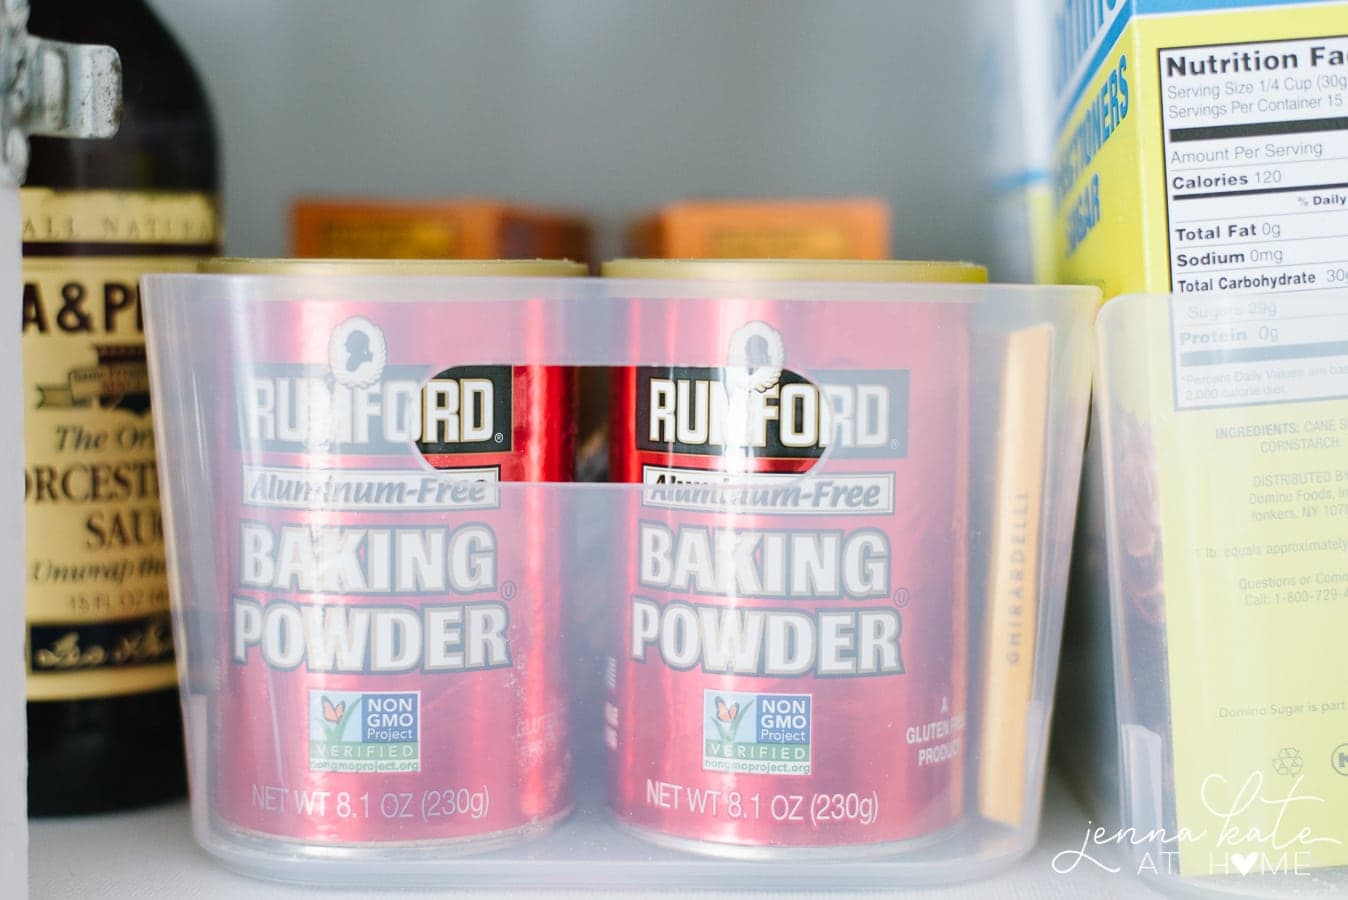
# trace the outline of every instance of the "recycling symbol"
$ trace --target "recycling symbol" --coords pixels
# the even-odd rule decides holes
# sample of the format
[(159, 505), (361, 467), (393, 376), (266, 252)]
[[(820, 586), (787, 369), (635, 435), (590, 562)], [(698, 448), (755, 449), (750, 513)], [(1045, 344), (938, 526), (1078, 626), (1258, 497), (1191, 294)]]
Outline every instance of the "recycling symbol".
[(1296, 748), (1287, 747), (1281, 749), (1272, 762), (1274, 770), (1280, 775), (1295, 776), (1300, 774), (1304, 764), (1301, 752)]

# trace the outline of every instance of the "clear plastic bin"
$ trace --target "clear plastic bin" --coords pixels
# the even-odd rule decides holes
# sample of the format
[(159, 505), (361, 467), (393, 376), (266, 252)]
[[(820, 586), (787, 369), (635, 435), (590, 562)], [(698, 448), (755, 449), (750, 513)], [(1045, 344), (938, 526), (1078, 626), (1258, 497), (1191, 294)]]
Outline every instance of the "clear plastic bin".
[(1348, 684), (1338, 673), (1348, 612), (1348, 294), (1319, 292), (1272, 296), (1130, 296), (1108, 302), (1101, 314), (1095, 403), (1101, 433), (1109, 587), (1112, 601), (1122, 821), (1109, 823), (1093, 842), (1124, 847), (1135, 870), (1164, 890), (1251, 897), (1344, 895), (1348, 885)]
[[(1028, 851), (1037, 833), (1091, 366), (1094, 289), (942, 285), (253, 275), (147, 276), (144, 296), (196, 839), (226, 865), (263, 878), (342, 885), (391, 885), (875, 889), (985, 877)], [(666, 455), (634, 484), (507, 482), (516, 453), (534, 470), (568, 446), (566, 367), (607, 366), (635, 391), (615, 411), (610, 436)]]

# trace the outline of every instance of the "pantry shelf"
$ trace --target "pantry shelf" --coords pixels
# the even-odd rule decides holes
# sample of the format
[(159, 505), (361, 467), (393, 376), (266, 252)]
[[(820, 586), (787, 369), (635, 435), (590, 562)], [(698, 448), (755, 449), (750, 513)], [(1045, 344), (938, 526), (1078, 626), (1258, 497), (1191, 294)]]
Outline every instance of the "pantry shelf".
[[(31, 897), (40, 898), (62, 896), (134, 896), (147, 900), (224, 900), (245, 896), (259, 900), (308, 897), (332, 890), (265, 883), (234, 874), (214, 862), (193, 841), (186, 802), (158, 808), (96, 817), (33, 821), (30, 830)], [(631, 882), (631, 873), (640, 867), (643, 882), (650, 882), (652, 871), (669, 871), (667, 883), (678, 884), (678, 870), (686, 865), (687, 856), (657, 849), (614, 831), (597, 808), (581, 808), (563, 830), (539, 842), (514, 849), (514, 884), (482, 885), (481, 895), (500, 896), (503, 890)], [(1034, 851), (1010, 869), (991, 879), (913, 893), (921, 897), (993, 900), (1049, 900), (1087, 896), (1098, 899), (1159, 896), (1125, 873), (1113, 874), (1087, 862), (1067, 874), (1056, 874), (1051, 863), (1058, 852), (1080, 848), (1089, 818), (1058, 778), (1049, 778), (1042, 835)], [(409, 891), (399, 896), (420, 897), (444, 896), (441, 891)], [(1109, 865), (1119, 864), (1103, 849), (1091, 854)], [(563, 875), (568, 858), (583, 871)], [(576, 889), (573, 896), (592, 896), (594, 891)]]

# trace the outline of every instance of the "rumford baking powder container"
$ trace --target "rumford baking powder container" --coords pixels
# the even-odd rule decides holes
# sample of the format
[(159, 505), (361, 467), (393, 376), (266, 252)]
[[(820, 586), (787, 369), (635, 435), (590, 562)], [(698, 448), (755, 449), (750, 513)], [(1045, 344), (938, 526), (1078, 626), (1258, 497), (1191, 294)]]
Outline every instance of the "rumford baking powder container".
[(1348, 883), (1348, 690), (1338, 672), (1348, 611), (1348, 294), (1333, 291), (1290, 295), (1199, 296), (1131, 295), (1107, 303), (1100, 320), (1096, 403), (1103, 459), (1109, 584), (1115, 646), (1121, 816), (1107, 830), (1131, 829), (1129, 869), (1155, 879), (1161, 889), (1250, 897), (1344, 896)]
[[(1098, 295), (1093, 289), (838, 281), (425, 276), (401, 265), (368, 276), (341, 265), (282, 273), (149, 276), (144, 287), (197, 839), (230, 866), (269, 878), (346, 885), (885, 889), (985, 875), (1030, 849), (1037, 831), (1046, 733), (1088, 389), (1090, 327)], [(492, 480), (493, 456), (472, 452), (501, 438), (500, 383), (481, 370), (592, 366), (716, 375), (672, 380), (671, 393), (715, 404), (717, 436), (747, 450), (770, 421), (775, 465), (749, 453), (664, 456), (648, 465), (692, 469), (691, 460), (722, 460), (710, 475), (619, 484)], [(690, 842), (737, 840), (774, 851), (772, 860), (702, 858), (638, 838), (609, 812), (609, 784), (632, 785), (632, 802), (691, 823)], [(597, 590), (609, 610), (596, 627), (625, 624), (623, 670), (563, 681), (561, 661), (592, 644), (571, 595)], [(640, 665), (651, 680), (611, 724), (640, 721), (663, 739), (605, 748), (605, 700)], [(662, 408), (655, 419), (696, 450), (701, 415)], [(527, 848), (464, 855), (524, 829), (540, 835)], [(522, 429), (517, 381), (514, 440), (548, 433), (541, 405)], [(565, 810), (568, 781), (577, 810), (548, 832), (539, 827)], [(726, 414), (774, 408), (772, 420)], [(888, 736), (866, 718), (889, 720)]]
[[(680, 309), (659, 328), (673, 340), (686, 330), (725, 350), (719, 366), (629, 368), (616, 373), (611, 424), (610, 477), (647, 486), (634, 510), (626, 553), (630, 602), (619, 617), (606, 733), (614, 753), (611, 802), (618, 821), (655, 840), (710, 853), (750, 857), (885, 851), (891, 843), (938, 835), (961, 820), (966, 759), (969, 376), (968, 308), (954, 304), (912, 306), (896, 331), (868, 323), (862, 311), (848, 329), (852, 353), (869, 358), (865, 368), (820, 369), (815, 382), (786, 367), (790, 349), (772, 321), (771, 304), (736, 298), (733, 282), (758, 280), (983, 282), (986, 270), (962, 263), (619, 260), (603, 267), (608, 277), (717, 278), (729, 283), (722, 304)], [(831, 478), (802, 479), (827, 452), (833, 462)], [(678, 802), (670, 788), (707, 798), (710, 802)]]
[[(441, 354), (442, 330), (486, 323), (426, 323), (415, 305), (377, 305), (353, 287), (339, 304), (269, 303), (248, 309), (247, 357), (198, 363), (227, 386), (200, 421), (223, 440), (210, 446), (213, 491), (223, 528), (219, 577), (227, 593), (211, 610), (222, 619), (216, 676), (222, 688), (206, 712), (220, 763), (197, 789), (211, 791), (221, 819), (244, 835), (293, 841), (312, 853), (377, 844), (450, 846), (500, 843), (546, 827), (571, 807), (564, 653), (548, 639), (561, 621), (560, 549), (546, 539), (557, 523), (527, 497), (520, 515), (503, 512), (495, 488), (504, 481), (569, 481), (573, 449), (573, 372), (559, 366), (457, 365)], [(379, 274), (550, 277), (580, 274), (582, 266), (560, 262), (384, 263), (227, 260), (205, 264), (205, 270), (235, 276), (265, 273), (300, 298), (316, 279)], [(521, 341), (543, 340), (543, 321), (525, 316), (519, 324)]]

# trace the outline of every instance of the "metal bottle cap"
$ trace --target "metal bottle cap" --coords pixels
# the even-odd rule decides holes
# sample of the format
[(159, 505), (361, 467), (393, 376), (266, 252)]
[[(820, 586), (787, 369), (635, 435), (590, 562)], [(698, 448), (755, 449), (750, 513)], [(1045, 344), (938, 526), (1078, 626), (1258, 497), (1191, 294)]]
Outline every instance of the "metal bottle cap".
[(0, 0), (0, 180), (15, 184), (22, 181), (28, 165), (28, 135), (93, 138), (108, 137), (116, 133), (119, 124), (122, 92), (120, 58), (114, 49), (108, 46), (72, 44), (28, 35), (29, 0)]

